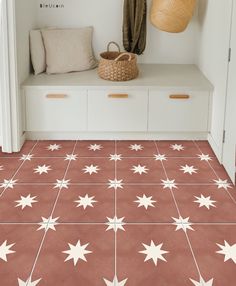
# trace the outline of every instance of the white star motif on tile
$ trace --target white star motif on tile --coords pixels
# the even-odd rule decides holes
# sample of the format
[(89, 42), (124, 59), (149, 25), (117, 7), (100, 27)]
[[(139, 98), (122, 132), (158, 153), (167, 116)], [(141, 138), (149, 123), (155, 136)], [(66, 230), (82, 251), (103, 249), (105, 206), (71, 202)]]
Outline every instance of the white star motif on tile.
[(140, 251), (138, 252), (146, 255), (145, 262), (152, 259), (155, 265), (157, 266), (158, 259), (163, 260), (161, 261), (166, 261), (166, 259), (162, 255), (170, 252), (161, 249), (163, 245), (163, 243), (158, 245), (155, 245), (155, 244), (152, 240), (150, 246), (143, 243), (142, 243), (145, 249), (146, 250)]
[(4, 180), (4, 181), (0, 186), (0, 188), (5, 188), (6, 189), (10, 188), (13, 189), (16, 184), (17, 180), (9, 179), (11, 180)]
[(94, 200), (95, 197), (94, 196), (90, 197), (89, 197), (87, 193), (84, 197), (79, 196), (79, 200), (74, 201), (79, 204), (76, 206), (79, 207), (83, 207), (85, 209), (88, 207), (95, 207), (92, 205), (98, 201)]
[(197, 173), (197, 171), (198, 169), (193, 166), (184, 165), (186, 166), (181, 166), (180, 170), (184, 172), (184, 174), (189, 173), (191, 176), (193, 173)]
[(92, 144), (87, 148), (91, 151), (99, 151), (104, 147), (102, 145), (98, 144)]
[(18, 278), (18, 286), (34, 286), (38, 285), (38, 283), (42, 280), (41, 278), (37, 280), (33, 281), (32, 282), (32, 278), (30, 277), (25, 281), (24, 281)]
[(54, 185), (54, 188), (59, 188), (60, 189), (64, 188), (68, 189), (69, 184), (70, 180), (67, 180), (63, 179), (61, 180), (57, 180), (57, 183), (54, 183), (55, 187)]
[(213, 281), (214, 279), (209, 280), (208, 282), (204, 281), (205, 280), (201, 277), (200, 276), (200, 280), (199, 282), (192, 279), (189, 280), (196, 286), (213, 286)]
[(210, 199), (212, 198), (210, 196), (206, 197), (201, 194), (201, 197), (194, 196), (196, 197), (194, 198), (198, 199), (193, 202), (200, 204), (199, 205), (199, 207), (206, 207), (209, 211), (210, 207), (217, 207), (213, 204), (217, 202), (215, 201)]
[(222, 188), (226, 190), (229, 188), (232, 188), (231, 184), (226, 180), (228, 179), (224, 180), (218, 179), (219, 180), (214, 180), (216, 186), (217, 184), (219, 190), (220, 189)]
[(148, 207), (156, 207), (152, 204), (156, 202), (155, 200), (152, 200), (152, 196), (148, 197), (144, 194), (143, 193), (143, 197), (141, 197), (137, 196), (137, 199), (139, 199), (133, 202), (140, 204), (137, 206), (140, 207), (144, 207), (147, 211)]
[(144, 149), (145, 148), (141, 145), (139, 144), (132, 144), (128, 147), (133, 151), (140, 151)]
[(123, 222), (124, 218), (125, 217), (119, 218), (117, 218), (116, 216), (113, 218), (108, 218), (107, 216), (108, 222), (105, 224), (109, 226), (107, 227), (106, 231), (110, 230), (114, 230), (114, 232), (118, 232), (116, 231), (121, 230), (125, 231), (124, 227), (122, 227), (126, 224)]
[(15, 245), (15, 243), (8, 245), (7, 244), (7, 239), (5, 242), (4, 241), (0, 247), (0, 259), (1, 259), (6, 262), (7, 262), (7, 255), (10, 254), (15, 253), (15, 251), (9, 249), (11, 248), (11, 247)]
[(162, 180), (162, 184), (164, 189), (168, 188), (172, 190), (174, 188), (178, 189), (176, 188), (178, 188), (175, 182), (175, 180), (171, 180), (167, 179), (168, 180)]
[(123, 182), (122, 184), (123, 180), (119, 180), (115, 179), (113, 180), (109, 180), (109, 184), (108, 182), (109, 187), (107, 188), (111, 189), (109, 188), (114, 188), (116, 191), (118, 188), (123, 189)]
[(224, 241), (224, 243), (225, 245), (216, 244), (221, 248), (221, 250), (216, 252), (217, 253), (225, 255), (224, 262), (225, 262), (231, 259), (236, 265), (236, 244), (232, 245), (232, 246), (226, 241)]
[(19, 200), (14, 201), (17, 203), (19, 203), (14, 207), (21, 207), (22, 209), (23, 210), (26, 206), (27, 208), (27, 206), (32, 208), (32, 203), (35, 203), (39, 201), (35, 200), (36, 196), (33, 197), (32, 198), (30, 193), (27, 197), (21, 196), (21, 199)]
[(209, 156), (211, 155), (205, 154), (200, 154), (202, 155), (199, 154), (198, 156), (201, 161), (210, 161), (213, 159)]
[(51, 216), (48, 218), (46, 218), (42, 217), (42, 221), (43, 220), (41, 223), (37, 223), (41, 226), (36, 230), (40, 230), (45, 229), (43, 230), (48, 231), (50, 229), (56, 231), (55, 226), (59, 224), (60, 223), (55, 222), (60, 218), (58, 217), (53, 219)]
[(57, 144), (50, 144), (47, 148), (47, 150), (52, 151), (56, 151), (62, 148), (61, 145)]
[(94, 173), (98, 173), (99, 170), (100, 172), (100, 168), (97, 166), (91, 165), (89, 166), (85, 166), (85, 168), (83, 170), (85, 174), (88, 173), (91, 175)]
[(135, 175), (137, 173), (141, 175), (144, 173), (146, 174), (149, 170), (149, 169), (145, 167), (147, 166), (141, 166), (140, 164), (137, 166), (133, 166), (133, 168), (131, 169)]
[(171, 145), (171, 149), (173, 149), (175, 151), (183, 151), (185, 149), (183, 145), (179, 144), (181, 145), (177, 144), (173, 144), (175, 145)]
[(165, 154), (155, 154), (154, 157), (155, 160), (158, 161), (166, 161), (167, 159)]
[(48, 172), (48, 171), (52, 170), (51, 167), (52, 166), (47, 166), (44, 164), (43, 166), (39, 166), (33, 170), (36, 171), (33, 173), (39, 173), (37, 174), (42, 175), (43, 173), (47, 174)]
[(84, 244), (86, 245), (81, 245), (81, 243), (79, 239), (76, 245), (73, 245), (69, 243), (68, 244), (70, 248), (69, 250), (63, 251), (63, 253), (68, 254), (68, 256), (65, 260), (65, 262), (69, 260), (73, 260), (74, 265), (75, 267), (80, 259), (86, 262), (87, 262), (85, 255), (90, 254), (93, 252), (86, 249), (89, 244), (90, 243)]
[(122, 155), (120, 154), (111, 154), (110, 157), (110, 161), (121, 161), (122, 159)]
[(4, 167), (2, 166), (0, 166), (0, 171), (3, 171), (4, 169)]
[(181, 215), (178, 219), (176, 218), (174, 218), (172, 217), (175, 222), (174, 221), (173, 225), (176, 225), (176, 231), (181, 230), (181, 229), (185, 232), (187, 232), (187, 230), (191, 230), (195, 231), (194, 230), (191, 226), (192, 224), (193, 223), (189, 222), (189, 217), (184, 219), (183, 217), (182, 219)]
[(25, 155), (23, 154), (20, 159), (22, 161), (31, 161), (31, 159), (32, 159), (34, 155), (30, 154)]
[(114, 281), (109, 281), (106, 279), (105, 278), (103, 279), (106, 285), (107, 286), (125, 286), (126, 283), (128, 279), (124, 279), (124, 280), (119, 282), (117, 277), (115, 276), (113, 280)]
[(67, 154), (65, 158), (65, 161), (76, 161), (78, 159), (78, 155), (76, 154), (68, 154), (70, 155)]

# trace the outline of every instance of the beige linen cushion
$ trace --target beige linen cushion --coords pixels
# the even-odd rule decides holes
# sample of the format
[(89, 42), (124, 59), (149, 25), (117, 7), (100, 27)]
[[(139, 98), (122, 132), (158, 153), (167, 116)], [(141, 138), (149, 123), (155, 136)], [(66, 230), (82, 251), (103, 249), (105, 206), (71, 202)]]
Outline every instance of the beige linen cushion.
[(97, 62), (94, 56), (92, 47), (92, 43), (93, 27), (84, 27), (86, 28), (69, 29), (42, 30), (43, 39), (45, 47), (46, 53), (46, 71), (48, 74), (63, 73), (71, 72), (76, 71), (82, 71), (86, 70), (91, 69), (97, 66)]
[(34, 71), (34, 72), (36, 75), (46, 71), (46, 58), (45, 49), (42, 37), (42, 35), (40, 30), (33, 30), (31, 31), (30, 32), (30, 45), (31, 59)]

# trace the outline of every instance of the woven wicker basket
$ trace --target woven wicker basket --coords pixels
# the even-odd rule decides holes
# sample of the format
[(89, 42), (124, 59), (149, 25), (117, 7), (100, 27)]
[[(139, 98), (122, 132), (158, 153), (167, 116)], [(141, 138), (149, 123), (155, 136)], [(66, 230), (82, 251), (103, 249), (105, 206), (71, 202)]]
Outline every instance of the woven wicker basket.
[(184, 31), (188, 25), (193, 15), (195, 6), (196, 4), (196, 0), (153, 0), (152, 4), (151, 13), (151, 22), (154, 26), (163, 31), (174, 33), (178, 33)]
[[(136, 55), (132, 53), (122, 53), (118, 44), (114, 42), (110, 42), (107, 47), (107, 51), (100, 54), (101, 58), (100, 63), (99, 61), (98, 73), (101, 78), (106, 80), (115, 81), (128, 81), (136, 78), (139, 74)], [(110, 47), (112, 43), (113, 44), (118, 48), (118, 51), (110, 51)]]

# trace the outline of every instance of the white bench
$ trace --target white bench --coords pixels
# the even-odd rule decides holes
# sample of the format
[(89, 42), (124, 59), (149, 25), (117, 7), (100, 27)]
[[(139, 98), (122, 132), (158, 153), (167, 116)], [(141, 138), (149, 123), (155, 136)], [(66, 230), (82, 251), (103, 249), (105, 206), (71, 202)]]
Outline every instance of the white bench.
[(101, 80), (98, 76), (96, 70), (59, 75), (49, 75), (43, 74), (29, 77), (22, 86), (22, 93), (24, 97), (25, 109), (25, 131), (28, 139), (135, 139), (188, 139), (192, 140), (199, 139), (206, 139), (210, 130), (211, 116), (211, 104), (213, 87), (195, 65), (163, 65), (141, 64), (140, 69), (140, 74), (137, 79), (127, 82), (113, 82)]

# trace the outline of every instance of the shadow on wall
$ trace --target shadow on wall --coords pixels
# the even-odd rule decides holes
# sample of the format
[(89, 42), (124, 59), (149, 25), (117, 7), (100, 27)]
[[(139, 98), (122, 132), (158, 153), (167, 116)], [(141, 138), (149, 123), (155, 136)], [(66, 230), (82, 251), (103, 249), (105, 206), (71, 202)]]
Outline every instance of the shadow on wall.
[(209, 5), (209, 1), (207, 0), (199, 0), (198, 3), (199, 1), (198, 6), (199, 4), (198, 9), (198, 16), (199, 26), (204, 26), (205, 21)]

